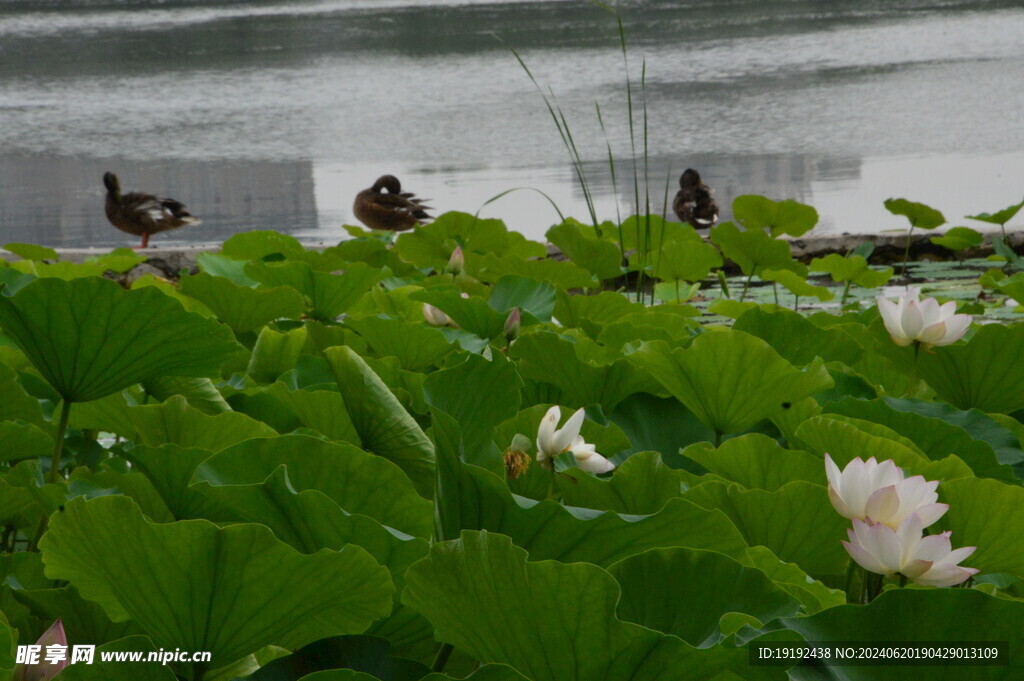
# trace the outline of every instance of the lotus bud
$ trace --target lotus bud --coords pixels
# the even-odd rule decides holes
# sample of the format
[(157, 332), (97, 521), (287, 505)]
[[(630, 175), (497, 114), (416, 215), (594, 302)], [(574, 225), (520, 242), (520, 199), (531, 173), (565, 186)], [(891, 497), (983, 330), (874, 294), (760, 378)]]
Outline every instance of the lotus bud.
[(507, 344), (510, 344), (519, 337), (521, 328), (521, 312), (517, 306), (508, 316), (504, 325), (504, 333)]
[(60, 618), (47, 629), (37, 641), (36, 645), (40, 647), (39, 653), (40, 657), (38, 662), (30, 664), (22, 663), (15, 664), (13, 672), (12, 681), (49, 681), (57, 676), (63, 669), (69, 665), (69, 659), (67, 638)]
[(451, 254), (450, 258), (443, 272), (455, 275), (462, 274), (465, 268), (465, 258), (461, 246), (457, 246)]
[(424, 303), (422, 312), (425, 319), (429, 324), (436, 326), (446, 326), (451, 322), (450, 318), (443, 312), (434, 306), (427, 303)]

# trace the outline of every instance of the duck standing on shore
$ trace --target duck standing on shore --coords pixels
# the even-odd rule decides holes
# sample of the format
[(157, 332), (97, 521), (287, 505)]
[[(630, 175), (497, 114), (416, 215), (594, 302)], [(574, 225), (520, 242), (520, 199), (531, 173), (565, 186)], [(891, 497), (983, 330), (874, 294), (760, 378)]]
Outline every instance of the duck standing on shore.
[(396, 231), (408, 230), (432, 218), (426, 211), (432, 209), (423, 203), (429, 199), (417, 199), (413, 193), (401, 191), (400, 181), (394, 175), (383, 175), (376, 180), (372, 187), (359, 192), (353, 206), (353, 211), (357, 219), (373, 230)]
[(141, 192), (121, 193), (118, 176), (108, 170), (102, 178), (107, 191), (105, 206), (106, 216), (113, 226), (122, 231), (142, 237), (141, 245), (137, 248), (147, 248), (150, 235), (186, 226), (199, 224), (200, 220), (191, 215), (182, 203), (173, 199), (161, 198)]
[(717, 204), (712, 196), (712, 190), (702, 182), (699, 173), (693, 169), (687, 169), (680, 177), (680, 188), (674, 200), (673, 205), (674, 212), (682, 222), (691, 224), (695, 229), (709, 229), (717, 222), (719, 211)]

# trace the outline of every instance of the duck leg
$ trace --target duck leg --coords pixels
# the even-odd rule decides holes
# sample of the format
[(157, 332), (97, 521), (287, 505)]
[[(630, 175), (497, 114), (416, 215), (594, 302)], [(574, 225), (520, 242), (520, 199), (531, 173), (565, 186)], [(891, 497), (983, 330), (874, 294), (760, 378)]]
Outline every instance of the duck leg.
[(149, 233), (145, 231), (142, 235), (141, 245), (136, 248), (139, 249), (144, 249), (148, 248)]

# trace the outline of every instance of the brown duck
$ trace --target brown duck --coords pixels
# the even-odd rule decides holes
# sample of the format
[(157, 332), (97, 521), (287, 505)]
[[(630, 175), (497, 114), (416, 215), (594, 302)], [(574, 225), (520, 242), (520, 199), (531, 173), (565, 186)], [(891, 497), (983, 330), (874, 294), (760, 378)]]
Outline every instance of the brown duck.
[(402, 192), (399, 180), (394, 175), (385, 175), (378, 178), (372, 187), (359, 192), (352, 207), (356, 217), (367, 226), (374, 230), (397, 231), (408, 230), (432, 218), (426, 211), (432, 209), (423, 203), (429, 199), (417, 199), (413, 193)]
[(142, 237), (141, 245), (137, 248), (147, 248), (150, 235), (190, 225), (200, 224), (200, 220), (191, 215), (183, 204), (173, 199), (161, 198), (148, 194), (137, 192), (122, 194), (120, 188), (118, 177), (112, 172), (105, 172), (103, 179), (107, 192), (105, 206), (106, 215), (113, 226), (122, 231)]
[(674, 212), (682, 222), (688, 223), (697, 229), (709, 229), (717, 222), (719, 211), (717, 204), (712, 196), (712, 190), (702, 182), (698, 172), (692, 169), (687, 169), (680, 177), (680, 188), (674, 200), (673, 205)]

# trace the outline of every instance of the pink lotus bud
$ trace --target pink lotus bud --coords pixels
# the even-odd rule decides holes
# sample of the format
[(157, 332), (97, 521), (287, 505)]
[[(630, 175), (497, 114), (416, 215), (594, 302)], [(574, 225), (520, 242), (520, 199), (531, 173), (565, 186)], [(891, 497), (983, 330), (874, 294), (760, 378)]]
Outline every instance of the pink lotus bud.
[(451, 255), (447, 265), (444, 271), (451, 274), (456, 275), (463, 273), (465, 268), (465, 261), (463, 252), (461, 246), (457, 246)]
[(27, 659), (23, 662), (18, 662), (14, 667), (12, 681), (49, 681), (57, 676), (63, 669), (69, 665), (69, 656), (67, 640), (61, 620), (58, 619), (43, 633), (34, 646), (26, 646)]
[(507, 344), (510, 344), (519, 337), (521, 326), (521, 312), (517, 306), (508, 316), (504, 325), (504, 333)]

